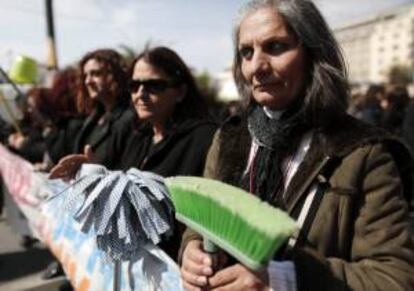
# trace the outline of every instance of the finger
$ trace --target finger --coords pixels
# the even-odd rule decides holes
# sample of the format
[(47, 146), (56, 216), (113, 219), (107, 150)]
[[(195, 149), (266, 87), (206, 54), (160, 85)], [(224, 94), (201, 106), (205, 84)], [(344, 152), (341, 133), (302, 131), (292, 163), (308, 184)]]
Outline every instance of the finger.
[(183, 260), (182, 268), (191, 273), (196, 275), (203, 276), (211, 276), (213, 273), (211, 266), (206, 265), (193, 261), (190, 259), (186, 259), (185, 261)]
[(88, 161), (93, 161), (94, 155), (94, 153), (91, 146), (90, 145), (86, 145), (84, 148), (84, 154)]
[(49, 177), (50, 179), (54, 179), (61, 178), (65, 173), (64, 169), (58, 165), (53, 168), (52, 169), (50, 172)]
[(59, 172), (59, 165), (55, 165), (50, 171), (49, 174), (49, 178), (53, 179), (57, 177), (56, 176)]
[(60, 164), (60, 167), (66, 171), (69, 172), (76, 172), (84, 162), (82, 161), (77, 160), (73, 160), (71, 161), (67, 161)]
[(74, 177), (74, 176), (77, 172), (81, 164), (77, 162), (73, 162), (73, 164), (69, 164), (68, 160), (66, 163), (61, 163), (57, 165), (50, 171), (49, 178), (53, 179), (60, 178), (67, 178), (69, 179)]
[(182, 268), (181, 271), (181, 276), (184, 282), (186, 282), (194, 286), (203, 287), (207, 286), (207, 277), (205, 276), (201, 276), (187, 271), (186, 269)]
[(212, 262), (212, 261), (209, 255), (202, 250), (202, 242), (198, 240), (194, 240), (189, 242), (184, 252), (183, 257), (185, 257), (197, 263), (202, 264), (206, 266), (211, 266)]
[(62, 177), (58, 174), (54, 173), (50, 173), (48, 177), (48, 179), (58, 179)]
[(194, 286), (184, 281), (182, 283), (184, 289), (188, 291), (201, 291), (202, 289), (200, 287)]
[(77, 154), (75, 155), (70, 155), (65, 157), (60, 160), (58, 164), (62, 165), (66, 164), (70, 164), (84, 162), (88, 159), (87, 158), (85, 155), (81, 154)]
[(75, 176), (71, 173), (63, 172), (59, 172), (58, 174), (54, 173), (49, 175), (49, 179), (61, 179), (67, 182), (68, 181), (69, 181)]
[(228, 291), (241, 290), (246, 291), (250, 290), (253, 291), (262, 290), (260, 289), (247, 289), (245, 288), (236, 281), (234, 281), (230, 283), (231, 284), (221, 286), (213, 287), (209, 285), (209, 289), (207, 290), (214, 291)]
[(236, 265), (221, 270), (216, 273), (211, 277), (208, 280), (209, 285), (212, 289), (230, 284), (236, 281), (239, 275), (237, 271)]
[(67, 162), (61, 163), (56, 166), (55, 166), (53, 170), (60, 172), (70, 172), (74, 169), (72, 168), (77, 168), (79, 164), (76, 160), (76, 162), (72, 161), (73, 162), (68, 161)]
[(219, 286), (213, 287), (210, 285), (210, 289), (208, 290), (221, 291), (243, 290), (247, 291), (250, 290), (252, 291), (263, 290), (269, 290), (268, 286), (267, 286), (260, 281), (253, 277), (251, 277), (247, 275), (243, 276), (244, 275), (240, 275), (237, 279), (227, 284), (226, 284)]

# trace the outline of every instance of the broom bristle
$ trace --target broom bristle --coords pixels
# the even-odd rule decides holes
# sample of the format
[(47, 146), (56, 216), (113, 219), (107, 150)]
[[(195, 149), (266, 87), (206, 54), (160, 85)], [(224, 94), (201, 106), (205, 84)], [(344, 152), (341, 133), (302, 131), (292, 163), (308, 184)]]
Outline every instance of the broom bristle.
[(176, 218), (194, 230), (205, 236), (251, 269), (257, 270), (264, 266), (272, 257), (277, 250), (297, 229), (296, 222), (284, 212), (267, 204), (251, 194), (239, 188), (214, 180), (198, 177), (180, 176), (165, 179), (165, 182), (171, 194), (176, 211)]

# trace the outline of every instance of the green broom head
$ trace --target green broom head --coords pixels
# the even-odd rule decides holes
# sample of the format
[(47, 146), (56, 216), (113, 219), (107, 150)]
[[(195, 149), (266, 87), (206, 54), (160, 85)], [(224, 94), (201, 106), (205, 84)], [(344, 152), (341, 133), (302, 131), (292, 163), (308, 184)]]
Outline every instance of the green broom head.
[(258, 270), (265, 267), (274, 254), (298, 228), (296, 222), (284, 212), (262, 201), (255, 196), (239, 188), (217, 181), (205, 178), (185, 176), (178, 176), (165, 179), (166, 184), (170, 192), (175, 207), (177, 219), (205, 237), (237, 259), (243, 264), (253, 270)]

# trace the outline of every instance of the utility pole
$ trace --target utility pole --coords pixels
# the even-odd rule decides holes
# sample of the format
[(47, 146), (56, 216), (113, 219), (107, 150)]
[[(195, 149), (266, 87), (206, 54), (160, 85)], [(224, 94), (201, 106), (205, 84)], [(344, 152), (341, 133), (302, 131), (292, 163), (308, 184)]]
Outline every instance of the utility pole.
[(46, 2), (46, 12), (47, 34), (48, 49), (47, 64), (47, 68), (52, 70), (53, 69), (57, 69), (58, 65), (57, 58), (56, 46), (55, 39), (54, 26), (53, 11), (52, 0), (45, 0)]

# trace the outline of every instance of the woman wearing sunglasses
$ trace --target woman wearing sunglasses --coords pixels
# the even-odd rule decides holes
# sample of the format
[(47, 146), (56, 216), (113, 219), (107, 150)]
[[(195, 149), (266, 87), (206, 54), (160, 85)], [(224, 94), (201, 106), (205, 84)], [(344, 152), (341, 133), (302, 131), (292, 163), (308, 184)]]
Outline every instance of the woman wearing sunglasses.
[[(152, 171), (164, 176), (181, 175), (201, 175), (203, 171), (205, 156), (216, 128), (214, 124), (207, 120), (207, 107), (188, 68), (176, 53), (165, 47), (156, 47), (151, 49), (147, 49), (139, 55), (132, 64), (131, 77), (129, 84), (132, 101), (138, 116), (139, 126), (135, 125), (135, 129), (126, 138), (121, 135), (114, 137), (114, 143), (109, 156), (115, 158), (108, 163), (110, 168), (121, 169), (136, 167), (145, 170)], [(121, 152), (122, 158), (118, 159)]]
[[(105, 165), (110, 169), (117, 170), (126, 170), (132, 167), (142, 170), (154, 172), (165, 177), (177, 175), (188, 175), (197, 176), (202, 174), (207, 153), (217, 126), (208, 119), (207, 107), (188, 68), (179, 56), (173, 51), (165, 47), (157, 47), (150, 49), (146, 49), (133, 61), (130, 81), (128, 85), (135, 110), (138, 116), (136, 122), (131, 122), (129, 126), (130, 134), (125, 136), (125, 128), (115, 129), (115, 133), (111, 138)], [(64, 161), (52, 170), (51, 178), (72, 178), (78, 170), (81, 163), (90, 161), (91, 156), (83, 155), (78, 155)], [(175, 235), (168, 241), (161, 243), (160, 247), (175, 260), (182, 231), (180, 226)]]

